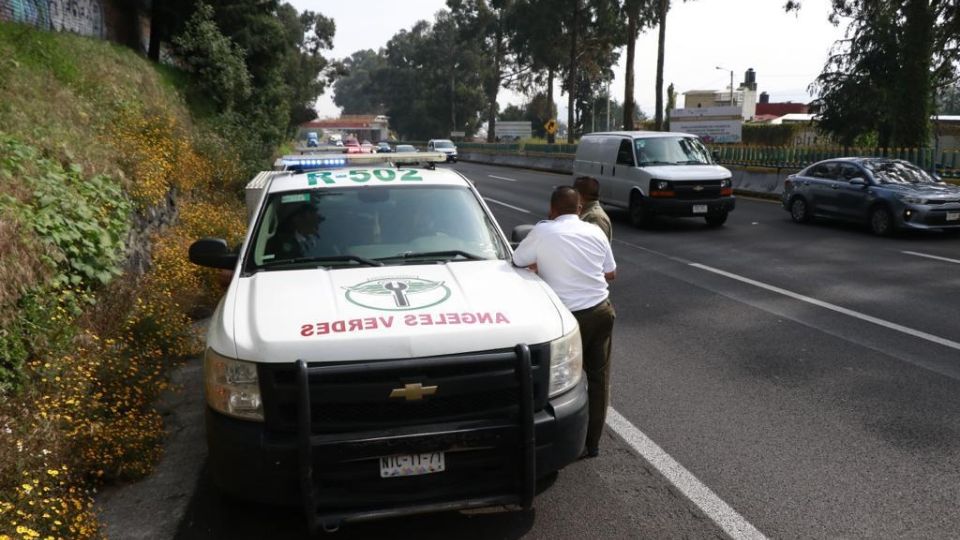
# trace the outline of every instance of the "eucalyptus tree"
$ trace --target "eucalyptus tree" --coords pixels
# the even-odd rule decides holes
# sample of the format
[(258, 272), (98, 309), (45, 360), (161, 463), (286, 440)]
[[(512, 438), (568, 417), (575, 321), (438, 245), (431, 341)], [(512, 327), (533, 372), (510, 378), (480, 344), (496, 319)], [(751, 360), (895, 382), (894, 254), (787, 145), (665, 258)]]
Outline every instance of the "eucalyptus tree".
[[(567, 30), (565, 11), (571, 0), (515, 0), (512, 16), (508, 21), (511, 26), (510, 37), (510, 48), (515, 53), (518, 65), (528, 66), (525, 76), (518, 78), (517, 88), (528, 95), (540, 87), (545, 87), (546, 94), (538, 94), (533, 98), (542, 104), (537, 109), (548, 116), (538, 117), (541, 125), (534, 125), (534, 132), (545, 136), (550, 144), (554, 142), (555, 134), (546, 133), (542, 125), (557, 115), (554, 95), (555, 77), (562, 72), (566, 63), (566, 54), (561, 44), (567, 42), (566, 34)], [(544, 106), (543, 101), (550, 105)]]
[(626, 36), (626, 63), (624, 89), (623, 122), (624, 130), (635, 130), (636, 106), (634, 97), (635, 45), (638, 34), (648, 27), (657, 23), (657, 9), (660, 0), (624, 0), (623, 11), (627, 21)]
[(516, 5), (515, 0), (447, 0), (447, 4), (460, 32), (460, 43), (478, 46), (483, 53), (486, 59), (482, 74), (484, 80), (483, 85), (488, 105), (487, 114), (488, 133), (487, 138), (488, 142), (494, 142), (498, 106), (497, 99), (501, 87), (514, 87), (523, 75), (529, 70), (529, 66), (520, 65), (515, 51), (510, 47), (512, 31), (516, 28), (510, 21)]

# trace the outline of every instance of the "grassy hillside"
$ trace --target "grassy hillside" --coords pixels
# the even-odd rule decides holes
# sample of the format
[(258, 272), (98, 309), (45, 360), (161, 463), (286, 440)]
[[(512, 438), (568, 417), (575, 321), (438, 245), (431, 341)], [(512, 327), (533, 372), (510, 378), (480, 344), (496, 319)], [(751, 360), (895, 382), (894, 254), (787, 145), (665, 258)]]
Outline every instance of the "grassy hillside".
[[(244, 230), (243, 211), (235, 188), (248, 174), (243, 161), (226, 138), (224, 126), (199, 97), (184, 92), (189, 75), (153, 65), (127, 48), (71, 35), (38, 32), (26, 26), (0, 23), (0, 538), (66, 537), (91, 539), (101, 535), (89, 492), (100, 483), (146, 475), (160, 454), (163, 425), (151, 403), (166, 386), (164, 374), (172, 362), (199, 349), (186, 313), (214, 302), (218, 294), (216, 274), (193, 267), (184, 258), (193, 238), (210, 235), (237, 241)], [(137, 222), (165, 207), (179, 217), (152, 237), (152, 270), (144, 276), (125, 272), (128, 232)]]

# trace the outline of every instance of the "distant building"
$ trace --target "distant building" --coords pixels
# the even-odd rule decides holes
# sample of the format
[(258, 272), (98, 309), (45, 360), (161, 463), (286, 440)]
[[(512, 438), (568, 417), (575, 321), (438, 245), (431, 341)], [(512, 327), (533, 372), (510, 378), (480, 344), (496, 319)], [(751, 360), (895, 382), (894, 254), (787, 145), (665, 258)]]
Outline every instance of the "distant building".
[(303, 138), (303, 133), (321, 131), (326, 134), (335, 133), (348, 137), (353, 136), (359, 141), (368, 140), (374, 143), (389, 140), (389, 117), (382, 115), (344, 115), (339, 118), (329, 119), (320, 119), (304, 123), (299, 126), (298, 138)]
[(759, 97), (759, 101), (756, 105), (756, 117), (769, 116), (780, 117), (789, 114), (796, 113), (805, 114), (810, 112), (808, 105), (803, 103), (783, 102), (778, 102), (770, 103), (768, 92), (762, 92)]
[(740, 109), (741, 115), (744, 120), (752, 120), (757, 113), (756, 106), (757, 92), (756, 73), (752, 68), (745, 72), (744, 81), (739, 84), (738, 88), (725, 91), (719, 90), (690, 90), (684, 93), (684, 109), (690, 109), (728, 107), (736, 107)]

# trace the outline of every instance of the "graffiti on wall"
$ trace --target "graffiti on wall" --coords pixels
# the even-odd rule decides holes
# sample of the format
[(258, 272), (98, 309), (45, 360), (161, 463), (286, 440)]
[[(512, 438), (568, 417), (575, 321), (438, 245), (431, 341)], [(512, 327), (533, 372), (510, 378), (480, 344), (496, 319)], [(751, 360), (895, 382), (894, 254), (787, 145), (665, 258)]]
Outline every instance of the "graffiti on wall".
[(5, 20), (29, 24), (42, 28), (50, 28), (50, 21), (48, 5), (48, 0), (0, 0), (0, 20)]
[(72, 32), (87, 36), (100, 37), (105, 37), (104, 11), (101, 0), (0, 0), (0, 19), (30, 24), (40, 28)]
[(67, 31), (89, 36), (101, 37), (105, 36), (103, 7), (100, 0), (48, 0), (51, 26), (55, 31)]

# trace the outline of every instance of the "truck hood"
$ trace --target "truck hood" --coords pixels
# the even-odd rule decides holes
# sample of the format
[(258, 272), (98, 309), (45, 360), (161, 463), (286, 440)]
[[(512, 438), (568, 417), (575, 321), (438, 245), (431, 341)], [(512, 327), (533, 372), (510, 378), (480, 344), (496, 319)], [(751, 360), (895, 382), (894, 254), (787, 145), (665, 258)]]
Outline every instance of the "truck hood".
[(574, 328), (576, 321), (546, 284), (532, 273), (499, 260), (455, 262), (440, 264), (340, 269), (314, 269), (260, 272), (235, 279), (227, 296), (234, 295), (233, 309), (233, 334), (237, 358), (262, 362), (292, 362), (300, 359), (315, 362), (411, 358), (508, 348), (520, 343), (535, 344), (557, 339)]
[(677, 181), (710, 180), (717, 180), (731, 177), (731, 172), (727, 169), (718, 165), (652, 165), (641, 167), (654, 179)]

